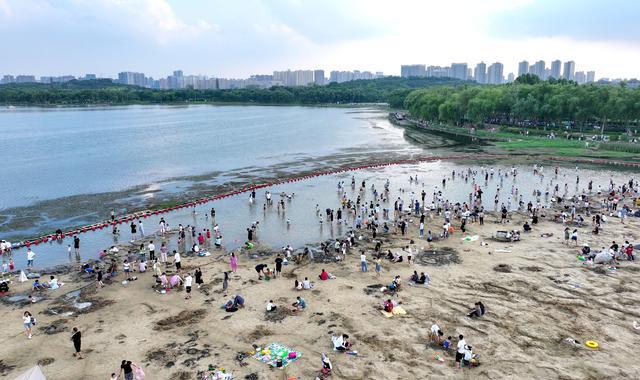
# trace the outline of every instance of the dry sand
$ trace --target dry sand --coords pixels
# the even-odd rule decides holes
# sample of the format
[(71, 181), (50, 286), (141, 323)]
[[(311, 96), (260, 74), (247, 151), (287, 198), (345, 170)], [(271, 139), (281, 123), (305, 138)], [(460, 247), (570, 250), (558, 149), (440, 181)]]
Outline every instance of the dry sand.
[[(66, 285), (35, 305), (1, 305), (0, 314), (4, 326), (0, 348), (0, 376), (12, 378), (40, 361), (49, 379), (108, 379), (111, 372), (117, 372), (122, 358), (143, 364), (148, 379), (193, 379), (211, 363), (233, 371), (237, 380), (256, 373), (258, 379), (314, 379), (321, 365), (320, 354), (325, 351), (333, 362), (335, 379), (486, 378), (537, 378), (594, 379), (619, 377), (640, 378), (640, 366), (636, 364), (638, 333), (632, 326), (634, 320), (640, 321), (640, 286), (636, 278), (640, 269), (636, 263), (623, 261), (616, 272), (604, 270), (602, 274), (586, 268), (576, 259), (577, 247), (563, 245), (562, 225), (544, 220), (519, 242), (502, 243), (489, 240), (494, 231), (508, 228), (495, 223), (494, 216), (487, 216), (485, 225), (469, 224), (468, 233), (482, 237), (474, 242), (463, 242), (458, 231), (448, 240), (434, 244), (437, 249), (449, 247), (459, 254), (459, 263), (436, 266), (430, 257), (411, 265), (384, 262), (382, 276), (377, 279), (371, 262), (368, 273), (361, 273), (357, 247), (343, 263), (287, 265), (281, 278), (258, 282), (254, 266), (261, 261), (273, 265), (274, 256), (252, 261), (245, 253), (239, 258), (240, 268), (230, 283), (228, 295), (243, 294), (248, 306), (233, 314), (219, 308), (225, 300), (221, 292), (221, 278), (228, 265), (216, 252), (210, 257), (192, 257), (183, 259), (184, 271), (202, 267), (206, 285), (186, 301), (182, 290), (160, 295), (150, 288), (154, 281), (151, 273), (139, 274), (138, 280), (122, 286), (118, 281), (96, 292), (94, 284), (87, 286), (80, 300), (94, 302), (92, 306), (71, 316), (49, 315), (46, 310), (56, 307), (58, 312), (74, 310), (61, 296), (86, 284), (72, 280), (77, 276), (63, 276)], [(444, 365), (433, 359), (440, 350), (425, 347), (429, 327), (436, 321), (448, 336), (462, 334), (482, 359), (480, 367), (455, 371), (453, 356), (447, 355)], [(304, 356), (284, 369), (273, 369), (251, 358), (236, 362), (237, 354), (271, 342), (278, 342), (303, 352)], [(580, 243), (587, 241), (596, 248), (627, 239), (638, 242), (640, 221), (631, 217), (625, 226), (613, 217), (599, 236), (590, 235), (590, 227), (580, 228)], [(397, 294), (409, 315), (386, 319), (373, 307), (387, 297), (377, 291), (365, 291), (369, 285), (390, 283), (395, 274), (403, 276), (405, 287)], [(270, 298), (285, 310), (301, 294), (309, 305), (303, 313), (284, 312), (267, 318), (264, 305)], [(349, 333), (360, 355), (350, 356), (332, 351), (331, 333)], [(323, 267), (338, 277), (334, 280), (317, 282), (314, 290), (298, 292), (292, 288), (295, 277), (316, 279)], [(76, 325), (83, 333), (84, 360), (73, 359), (70, 329)], [(21, 314), (28, 309), (39, 319), (32, 340), (27, 340), (22, 330)], [(406, 280), (413, 270), (429, 272), (432, 282), (429, 288), (407, 286)], [(467, 310), (479, 299), (487, 306), (487, 314), (479, 320), (466, 317)], [(580, 341), (597, 340), (600, 350), (560, 343), (567, 336)], [(383, 248), (403, 246), (409, 240), (393, 234)], [(441, 219), (428, 220), (427, 228), (439, 232)], [(13, 284), (12, 293), (26, 292), (28, 284)], [(507, 227), (518, 228), (525, 217), (520, 215)], [(427, 242), (416, 238), (416, 247), (427, 247)], [(368, 234), (362, 244), (371, 249)], [(544, 232), (554, 233), (550, 238), (539, 237)], [(495, 252), (503, 248), (512, 252)]]

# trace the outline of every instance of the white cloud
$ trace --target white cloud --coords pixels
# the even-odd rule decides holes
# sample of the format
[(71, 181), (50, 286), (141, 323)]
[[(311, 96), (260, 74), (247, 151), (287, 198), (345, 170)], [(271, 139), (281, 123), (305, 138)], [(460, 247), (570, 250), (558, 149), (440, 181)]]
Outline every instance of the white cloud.
[(6, 17), (10, 17), (12, 16), (12, 12), (11, 8), (7, 2), (6, 0), (0, 0), (0, 14), (1, 14)]

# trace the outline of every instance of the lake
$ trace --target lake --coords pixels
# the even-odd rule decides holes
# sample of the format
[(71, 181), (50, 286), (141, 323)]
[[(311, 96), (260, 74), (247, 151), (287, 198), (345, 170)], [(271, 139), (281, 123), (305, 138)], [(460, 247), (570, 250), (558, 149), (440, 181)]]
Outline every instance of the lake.
[(393, 157), (425, 151), (403, 139), (403, 130), (390, 124), (386, 112), (377, 109), (277, 106), (146, 106), (67, 108), (21, 108), (0, 110), (0, 160), (6, 163), (3, 172), (3, 190), (0, 194), (0, 236), (15, 241), (67, 227), (86, 224), (106, 218), (112, 206), (120, 213), (178, 200), (213, 186), (258, 179), (265, 176), (275, 177), (376, 156)]

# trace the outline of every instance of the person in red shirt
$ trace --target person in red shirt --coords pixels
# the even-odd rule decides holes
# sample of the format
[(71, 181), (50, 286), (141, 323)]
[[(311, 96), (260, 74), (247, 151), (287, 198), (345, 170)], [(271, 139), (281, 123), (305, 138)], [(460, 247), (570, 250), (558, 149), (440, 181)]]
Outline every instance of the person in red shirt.
[(320, 275), (319, 276), (320, 280), (324, 281), (329, 279), (329, 276), (327, 272), (323, 269), (322, 270), (322, 271)]
[(629, 261), (635, 260), (633, 253), (634, 248), (633, 245), (626, 241), (627, 246), (625, 249), (625, 253), (627, 254), (628, 258)]
[(384, 305), (384, 311), (389, 312), (387, 313), (391, 313), (393, 312), (393, 308), (394, 306), (392, 301), (390, 300), (392, 299), (388, 299), (388, 300), (384, 302), (383, 307)]

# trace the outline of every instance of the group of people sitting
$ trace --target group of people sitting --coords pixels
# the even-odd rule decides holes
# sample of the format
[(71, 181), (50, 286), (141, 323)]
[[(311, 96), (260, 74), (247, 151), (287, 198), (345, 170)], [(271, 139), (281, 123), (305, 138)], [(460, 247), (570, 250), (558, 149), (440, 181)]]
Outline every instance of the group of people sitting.
[(294, 288), (297, 290), (309, 290), (313, 288), (314, 287), (314, 283), (310, 282), (308, 278), (309, 277), (305, 277), (303, 281), (301, 283), (297, 278), (294, 283)]
[(39, 279), (35, 279), (35, 280), (32, 285), (34, 291), (49, 290), (54, 290), (64, 285), (64, 283), (57, 281), (59, 280), (52, 275), (50, 276), (50, 280), (47, 284), (47, 282), (40, 282)]
[(413, 275), (411, 276), (410, 281), (412, 284), (419, 285), (423, 285), (427, 286), (430, 282), (430, 278), (428, 274), (424, 274), (426, 273), (422, 271), (420, 275), (418, 275), (417, 271), (414, 271)]
[(455, 356), (456, 368), (460, 368), (461, 366), (470, 367), (475, 367), (480, 364), (478, 355), (473, 353), (472, 346), (467, 345), (463, 335), (459, 335), (456, 348), (452, 346), (452, 336), (449, 336), (444, 340), (444, 333), (435, 322), (431, 327), (429, 335), (430, 344), (436, 347), (441, 348), (448, 353), (452, 353), (455, 348)]

